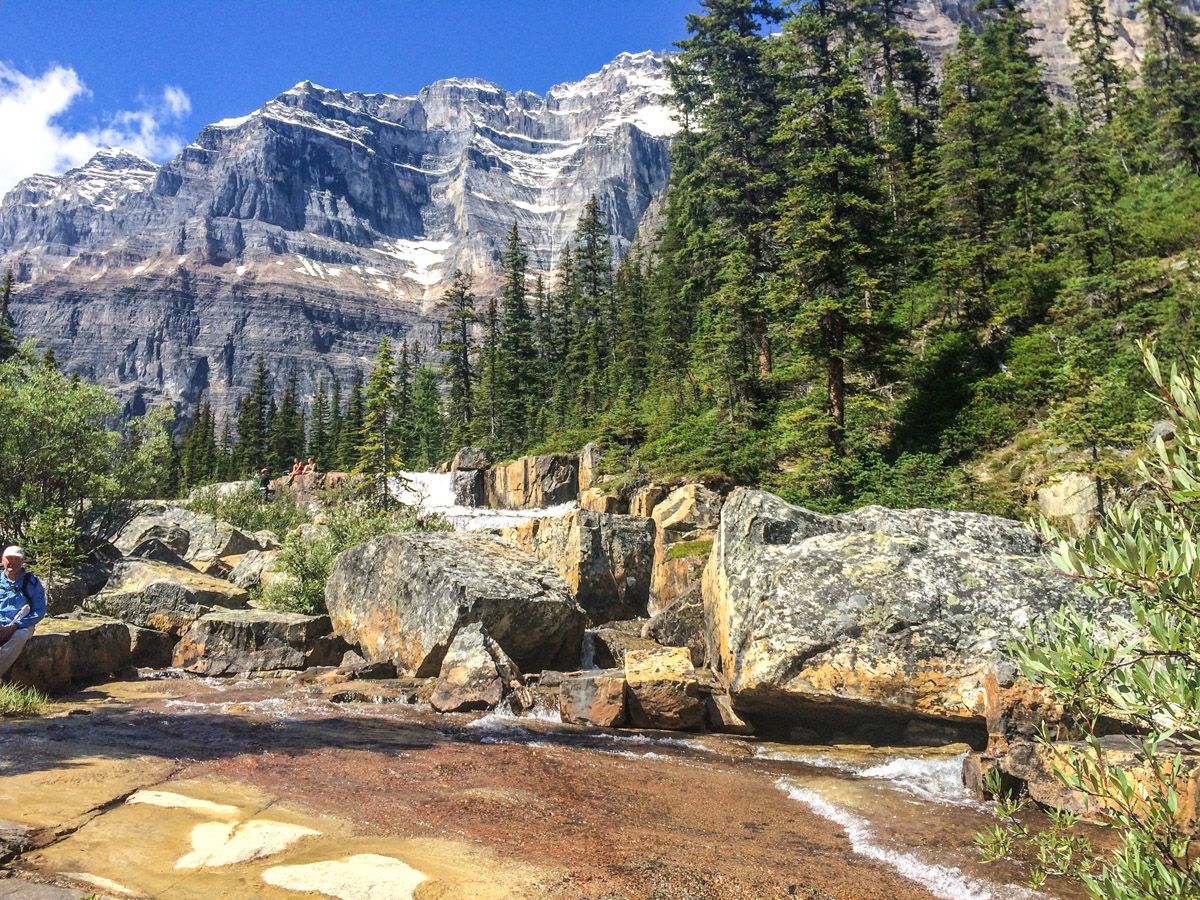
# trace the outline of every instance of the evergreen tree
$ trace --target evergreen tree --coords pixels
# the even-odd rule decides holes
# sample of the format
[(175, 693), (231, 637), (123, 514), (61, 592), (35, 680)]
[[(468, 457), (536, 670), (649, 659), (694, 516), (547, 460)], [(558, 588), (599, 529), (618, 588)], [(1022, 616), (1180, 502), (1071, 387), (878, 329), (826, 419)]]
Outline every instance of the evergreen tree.
[(448, 420), (451, 443), (461, 446), (469, 442), (473, 432), (476, 375), (474, 360), (475, 351), (473, 328), (480, 319), (475, 309), (475, 299), (472, 293), (470, 276), (456, 269), (449, 289), (442, 302), (448, 307), (448, 314), (442, 329), (442, 341), (438, 348), (446, 355), (443, 369), (448, 385)]
[(1101, 122), (1111, 126), (1117, 113), (1119, 100), (1127, 80), (1125, 72), (1112, 53), (1116, 35), (1108, 16), (1105, 0), (1080, 0), (1078, 9), (1072, 8), (1069, 14), (1070, 31), (1067, 43), (1079, 58), (1079, 63), (1072, 76), (1073, 100), (1083, 120), (1090, 124)]
[(612, 252), (606, 219), (594, 195), (586, 206), (576, 230), (574, 257), (578, 295), (575, 301), (571, 345), (567, 355), (565, 376), (573, 394), (573, 415), (585, 422), (607, 406), (609, 373), (612, 361), (612, 337), (616, 328), (616, 316), (612, 294)]
[(438, 387), (437, 370), (429, 365), (420, 365), (416, 370), (413, 381), (411, 418), (412, 426), (412, 449), (409, 456), (410, 464), (415, 470), (424, 470), (432, 468), (440, 462), (445, 454), (445, 425), (441, 408), (441, 399)]
[(687, 16), (689, 37), (678, 44), (682, 52), (668, 66), (682, 128), (672, 149), (672, 201), (668, 206), (668, 228), (676, 233), (672, 240), (683, 296), (673, 300), (700, 309), (695, 322), (702, 361), (726, 384), (727, 401), (737, 408), (756, 399), (760, 380), (772, 368), (763, 284), (773, 269), (770, 212), (778, 197), (776, 170), (777, 150), (771, 142), (779, 111), (777, 74), (772, 67), (765, 30), (783, 17), (779, 9), (767, 0), (704, 0), (704, 14)]
[(879, 186), (885, 158), (872, 132), (866, 91), (863, 47), (854, 43), (856, 6), (851, 0), (814, 0), (787, 22), (780, 50), (789, 70), (796, 73), (788, 89), (788, 103), (780, 118), (777, 140), (786, 147), (786, 188), (777, 219), (783, 274), (777, 306), (791, 340), (824, 370), (829, 421), (828, 434), (835, 456), (845, 455), (847, 364), (878, 325), (883, 297), (880, 287), (890, 254), (887, 205)]
[(13, 273), (11, 267), (6, 270), (2, 285), (0, 285), (0, 364), (16, 354), (18, 345), (16, 334), (15, 322), (11, 314), (10, 305), (12, 291)]
[(359, 446), (357, 470), (380, 475), (383, 499), (386, 506), (390, 495), (388, 488), (389, 479), (401, 466), (403, 447), (396, 445), (396, 421), (398, 410), (395, 362), (389, 342), (385, 336), (380, 341), (372, 370), (369, 375), (366, 388), (365, 409)]
[(1147, 21), (1148, 42), (1141, 70), (1144, 87), (1142, 97), (1148, 109), (1147, 121), (1157, 137), (1162, 151), (1168, 158), (1185, 164), (1195, 172), (1200, 172), (1200, 43), (1197, 38), (1198, 27), (1196, 19), (1179, 8), (1174, 0), (1141, 0), (1140, 11)]
[(338, 455), (339, 465), (345, 470), (357, 469), (360, 461), (359, 452), (362, 442), (362, 432), (365, 413), (363, 391), (363, 377), (361, 371), (356, 371), (353, 377), (339, 432)]
[(533, 343), (532, 319), (529, 309), (525, 283), (528, 260), (515, 221), (510, 231), (507, 245), (502, 258), (504, 283), (502, 291), (496, 366), (493, 376), (496, 380), (496, 413), (497, 435), (503, 447), (514, 450), (530, 439), (531, 410), (536, 408), (534, 368), (536, 364)]
[(298, 376), (294, 368), (289, 373), (276, 413), (272, 418), (268, 438), (270, 449), (271, 467), (280, 470), (289, 468), (293, 460), (304, 456), (304, 415), (299, 405), (298, 390)]
[(241, 400), (237, 425), (237, 439), (234, 453), (236, 470), (243, 475), (256, 472), (263, 467), (270, 467), (272, 461), (268, 440), (272, 417), (274, 401), (271, 392), (268, 372), (264, 360), (260, 357), (249, 393)]
[(483, 321), (483, 336), (480, 354), (480, 382), (479, 393), (480, 403), (476, 418), (476, 433), (480, 441), (490, 447), (495, 443), (498, 432), (499, 392), (503, 387), (504, 376), (499, 372), (499, 349), (500, 331), (497, 299), (493, 297), (488, 300)]
[(330, 398), (330, 424), (328, 442), (328, 466), (339, 466), (344, 465), (340, 454), (341, 440), (344, 418), (344, 412), (342, 400), (342, 385), (340, 376), (334, 374)]
[(412, 393), (413, 358), (419, 358), (420, 352), (419, 344), (411, 348), (406, 340), (401, 345), (395, 373), (394, 396), (395, 413), (394, 417), (393, 436), (399, 458), (408, 466), (411, 447), (413, 443)]
[(311, 410), (309, 435), (307, 443), (306, 456), (311, 457), (319, 469), (323, 471), (327, 470), (331, 461), (330, 445), (331, 431), (331, 419), (325, 378), (319, 378)]

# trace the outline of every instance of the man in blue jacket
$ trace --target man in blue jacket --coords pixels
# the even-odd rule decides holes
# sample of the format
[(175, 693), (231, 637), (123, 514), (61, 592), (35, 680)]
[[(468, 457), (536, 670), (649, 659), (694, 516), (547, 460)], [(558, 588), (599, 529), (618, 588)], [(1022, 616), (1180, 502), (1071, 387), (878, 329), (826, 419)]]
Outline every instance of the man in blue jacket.
[(24, 551), (19, 546), (8, 546), (3, 550), (0, 578), (0, 677), (4, 676), (20, 654), (26, 642), (34, 632), (37, 623), (44, 617), (46, 609), (46, 599), (44, 587), (37, 577), (24, 569)]

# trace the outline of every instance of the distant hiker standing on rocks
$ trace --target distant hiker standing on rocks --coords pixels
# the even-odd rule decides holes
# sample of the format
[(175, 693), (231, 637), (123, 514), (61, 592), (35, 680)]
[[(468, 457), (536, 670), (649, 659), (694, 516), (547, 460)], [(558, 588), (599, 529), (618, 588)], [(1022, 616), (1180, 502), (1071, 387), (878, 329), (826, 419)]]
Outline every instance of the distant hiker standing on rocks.
[(44, 587), (38, 577), (25, 570), (23, 550), (17, 546), (7, 546), (2, 553), (2, 573), (0, 577), (0, 660), (0, 677), (4, 676), (19, 656), (26, 642), (33, 634), (37, 623), (44, 617), (46, 610), (46, 599)]

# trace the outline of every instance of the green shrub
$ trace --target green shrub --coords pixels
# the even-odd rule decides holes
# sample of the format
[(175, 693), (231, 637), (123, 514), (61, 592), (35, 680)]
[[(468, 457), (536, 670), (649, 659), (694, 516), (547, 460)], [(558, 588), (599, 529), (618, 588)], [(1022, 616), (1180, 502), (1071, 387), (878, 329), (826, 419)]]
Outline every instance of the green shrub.
[[(1073, 609), (1063, 609), (1050, 623), (1046, 634), (1029, 633), (1011, 648), (1025, 676), (1050, 688), (1079, 725), (1083, 738), (1081, 750), (1069, 751), (1055, 775), (1068, 789), (1103, 799), (1104, 823), (1121, 834), (1121, 846), (1102, 859), (1102, 869), (1083, 878), (1091, 895), (1111, 898), (1200, 897), (1200, 862), (1190, 830), (1181, 819), (1180, 785), (1184, 757), (1200, 754), (1200, 564), (1195, 536), (1200, 525), (1200, 359), (1193, 359), (1190, 370), (1162, 373), (1156, 357), (1143, 345), (1144, 361), (1162, 399), (1162, 411), (1176, 427), (1170, 446), (1158, 439), (1152, 461), (1139, 463), (1140, 474), (1152, 487), (1151, 497), (1139, 505), (1115, 506), (1096, 533), (1072, 542), (1043, 524), (1046, 535), (1059, 543), (1055, 561), (1061, 570), (1078, 578), (1107, 607), (1120, 612), (1102, 625)], [(1153, 777), (1135, 780), (1109, 758), (1099, 737), (1114, 722), (1124, 726), (1141, 764)]]
[(444, 528), (444, 523), (423, 521), (414, 507), (398, 505), (385, 513), (361, 501), (348, 501), (332, 507), (326, 523), (308, 534), (298, 528), (290, 532), (281, 547), (278, 566), (287, 577), (278, 580), (262, 593), (262, 603), (269, 608), (312, 615), (325, 612), (324, 592), (335, 558), (344, 550), (383, 534)]
[(264, 502), (256, 488), (248, 484), (233, 492), (218, 493), (215, 488), (202, 488), (193, 494), (193, 499), (185, 504), (187, 508), (195, 512), (209, 514), (242, 530), (251, 532), (268, 530), (282, 536), (310, 520), (306, 510), (299, 505), (292, 494), (278, 490), (269, 501)]

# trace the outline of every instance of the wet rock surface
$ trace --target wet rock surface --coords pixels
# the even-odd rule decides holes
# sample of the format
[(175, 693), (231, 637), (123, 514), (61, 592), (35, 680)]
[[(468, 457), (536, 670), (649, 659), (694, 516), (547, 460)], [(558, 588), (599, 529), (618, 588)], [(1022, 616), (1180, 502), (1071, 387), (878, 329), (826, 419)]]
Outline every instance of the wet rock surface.
[[(939, 894), (1008, 896), (1015, 870), (1003, 863), (984, 869), (978, 864), (970, 836), (990, 818), (952, 796), (937, 804), (914, 791), (935, 773), (961, 767), (961, 748), (910, 758), (909, 751), (796, 747), (746, 742), (735, 738), (661, 738), (652, 733), (622, 735), (532, 719), (444, 715), (401, 703), (329, 703), (319, 686), (304, 688), (275, 679), (232, 682), (187, 677), (113, 683), (71, 700), (47, 719), (0, 722), (0, 788), (9, 799), (14, 825), (31, 831), (37, 844), (9, 865), (21, 885), (37, 879), (85, 893), (116, 893), (114, 885), (138, 896), (296, 896), (278, 885), (279, 871), (358, 859), (359, 865), (307, 870), (306, 888), (337, 896), (349, 876), (395, 886), (397, 872), (424, 877), (414, 895), (570, 899), (700, 897), (722, 900), (784, 896), (902, 900)], [(864, 823), (855, 840), (879, 847), (889, 865), (855, 852), (845, 832), (803, 798), (818, 797), (846, 821)], [(899, 769), (903, 760), (930, 773), (910, 787), (854, 773)], [(383, 856), (404, 866), (364, 859)]]

